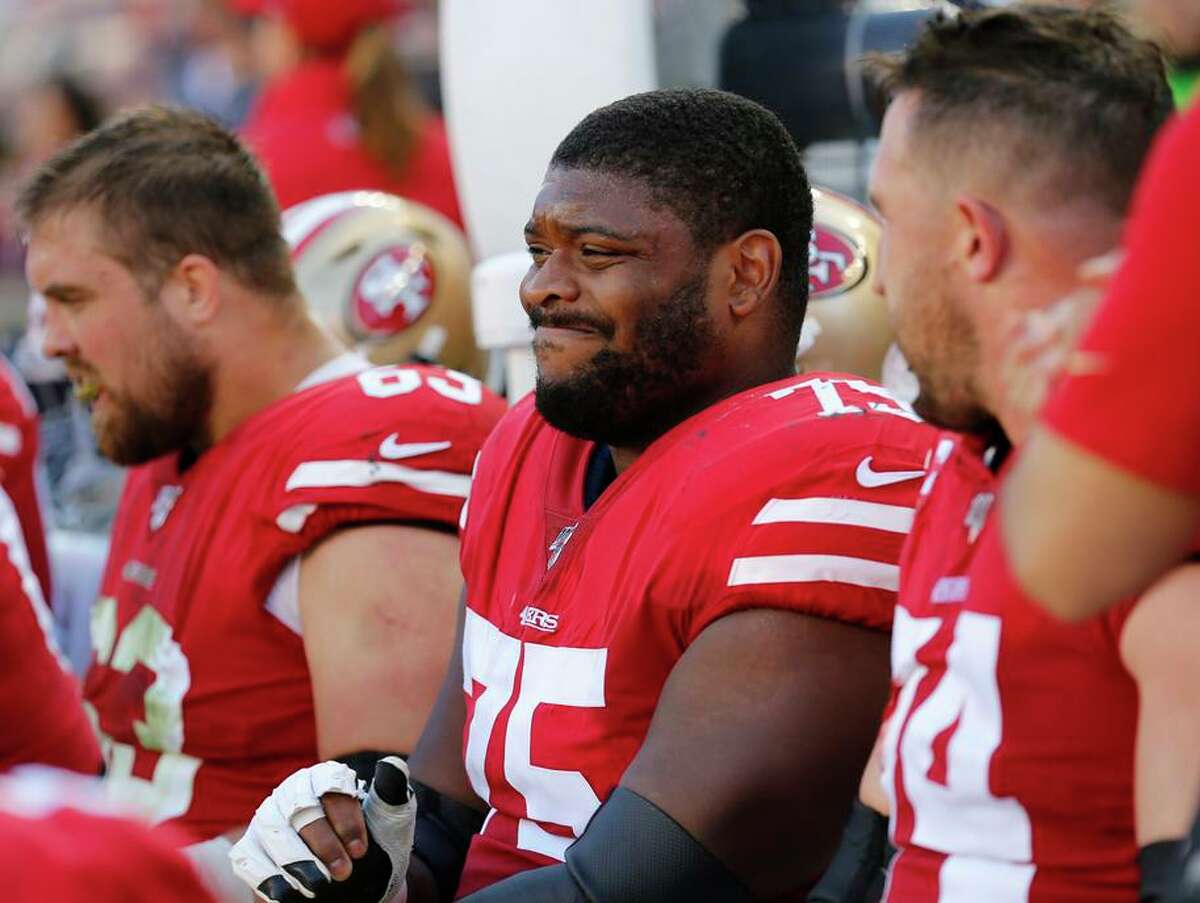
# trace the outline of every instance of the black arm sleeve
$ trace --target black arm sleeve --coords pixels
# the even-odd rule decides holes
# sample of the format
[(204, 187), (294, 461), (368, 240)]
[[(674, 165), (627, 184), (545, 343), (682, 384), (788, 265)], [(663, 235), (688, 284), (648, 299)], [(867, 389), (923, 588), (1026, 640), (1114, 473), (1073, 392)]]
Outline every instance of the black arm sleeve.
[(454, 898), (472, 837), (480, 831), (485, 815), (473, 808), (457, 801), (418, 781), (411, 780), (418, 803), (413, 852), (430, 870), (437, 886), (439, 902), (450, 903)]
[(1168, 891), (1178, 869), (1183, 848), (1183, 840), (1164, 840), (1148, 844), (1140, 848), (1137, 859), (1140, 871), (1139, 903), (1160, 903), (1167, 898)]
[(888, 864), (894, 851), (887, 838), (888, 819), (878, 812), (856, 800), (843, 834), (841, 842), (827, 870), (807, 898), (808, 903), (877, 903), (881, 898)]
[(463, 899), (462, 903), (690, 903), (699, 899), (712, 903), (746, 903), (753, 898), (740, 880), (672, 818), (649, 801), (626, 788), (617, 788), (596, 814), (581, 837), (567, 850), (565, 863), (523, 872)]

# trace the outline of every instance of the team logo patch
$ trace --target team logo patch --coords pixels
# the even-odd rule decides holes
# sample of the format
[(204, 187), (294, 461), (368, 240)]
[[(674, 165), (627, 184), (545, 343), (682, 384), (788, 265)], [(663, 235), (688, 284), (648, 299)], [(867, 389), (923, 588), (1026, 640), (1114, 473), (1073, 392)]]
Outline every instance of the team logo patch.
[(156, 570), (143, 562), (131, 559), (126, 562), (122, 570), (122, 578), (147, 590), (152, 589), (156, 580), (157, 574)]
[(362, 339), (389, 337), (408, 329), (428, 310), (434, 296), (435, 278), (432, 262), (424, 246), (419, 244), (387, 248), (369, 262), (358, 279), (351, 299), (348, 315), (351, 332)]
[(963, 524), (968, 529), (968, 542), (973, 544), (978, 538), (983, 529), (994, 502), (994, 493), (984, 492), (978, 494), (973, 498)]
[(149, 526), (152, 531), (156, 531), (164, 525), (172, 510), (183, 491), (183, 487), (176, 485), (163, 485), (159, 490), (150, 510)]
[(809, 248), (809, 270), (810, 298), (817, 299), (828, 297), (848, 291), (860, 283), (866, 274), (866, 257), (864, 249), (850, 237), (823, 224), (817, 224), (811, 233)]
[(530, 627), (543, 632), (553, 632), (558, 628), (559, 615), (546, 612), (533, 606), (527, 606), (520, 612), (520, 622), (523, 627)]
[(946, 576), (939, 579), (932, 589), (930, 599), (933, 604), (942, 604), (959, 603), (965, 601), (970, 591), (970, 576)]
[(573, 535), (577, 528), (578, 524), (576, 523), (564, 527), (559, 533), (555, 539), (548, 548), (549, 555), (547, 563), (547, 570), (549, 570), (554, 566), (563, 550)]

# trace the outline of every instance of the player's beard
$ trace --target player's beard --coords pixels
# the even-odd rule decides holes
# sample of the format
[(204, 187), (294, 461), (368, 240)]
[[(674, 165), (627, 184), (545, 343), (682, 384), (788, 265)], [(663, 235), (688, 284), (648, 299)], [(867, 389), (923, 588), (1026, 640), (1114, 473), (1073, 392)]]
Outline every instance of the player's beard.
[(146, 389), (143, 396), (136, 399), (128, 394), (111, 392), (106, 387), (105, 412), (93, 411), (93, 427), (100, 452), (115, 463), (125, 466), (137, 465), (181, 449), (201, 450), (208, 445), (207, 422), (213, 398), (212, 370), (179, 327), (165, 315), (155, 340), (142, 349), (141, 374)]
[(539, 373), (535, 391), (536, 408), (551, 425), (571, 435), (621, 448), (642, 448), (703, 407), (703, 392), (697, 390), (705, 377), (711, 349), (717, 336), (706, 303), (707, 273), (701, 272), (642, 315), (634, 328), (634, 350), (627, 353), (603, 348), (585, 365), (565, 379), (547, 380)]
[(915, 281), (922, 296), (895, 322), (898, 343), (920, 387), (912, 408), (927, 422), (946, 429), (979, 435), (990, 434), (995, 430), (995, 419), (982, 402), (977, 378), (980, 356), (979, 343), (972, 324), (956, 307), (954, 299), (939, 289), (937, 278), (922, 278)]

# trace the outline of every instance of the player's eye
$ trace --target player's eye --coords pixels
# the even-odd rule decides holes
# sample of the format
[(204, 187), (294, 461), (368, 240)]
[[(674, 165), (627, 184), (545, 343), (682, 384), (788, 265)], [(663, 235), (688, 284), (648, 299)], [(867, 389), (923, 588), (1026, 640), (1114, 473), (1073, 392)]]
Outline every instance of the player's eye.
[(550, 253), (548, 249), (538, 245), (528, 245), (527, 249), (532, 261), (535, 266), (540, 266), (548, 258)]
[(590, 245), (584, 245), (581, 250), (582, 256), (586, 258), (598, 259), (614, 259), (624, 256), (623, 252), (609, 248)]

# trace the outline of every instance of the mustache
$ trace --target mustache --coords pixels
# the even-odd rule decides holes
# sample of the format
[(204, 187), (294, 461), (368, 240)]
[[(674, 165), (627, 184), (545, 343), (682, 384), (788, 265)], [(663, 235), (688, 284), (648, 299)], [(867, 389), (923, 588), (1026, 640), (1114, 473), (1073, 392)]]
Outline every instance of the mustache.
[(563, 311), (548, 311), (539, 307), (534, 307), (528, 314), (531, 326), (535, 329), (539, 327), (574, 329), (593, 331), (606, 338), (611, 339), (615, 333), (615, 325), (608, 319), (588, 317), (578, 313)]
[(96, 371), (82, 362), (74, 360), (69, 360), (65, 362), (65, 367), (68, 378), (73, 382), (90, 381), (97, 381), (97, 376)]

